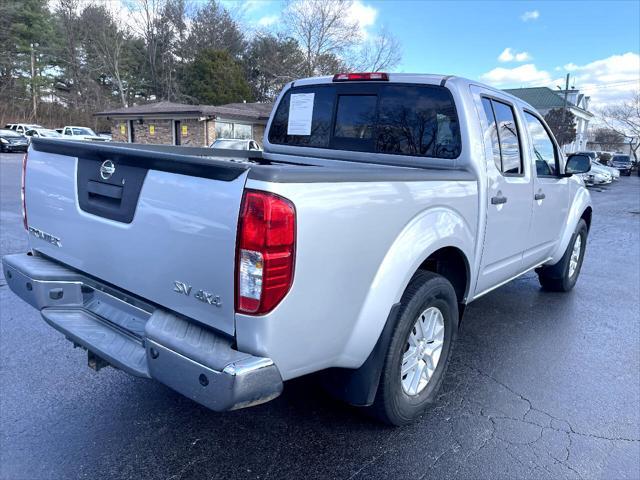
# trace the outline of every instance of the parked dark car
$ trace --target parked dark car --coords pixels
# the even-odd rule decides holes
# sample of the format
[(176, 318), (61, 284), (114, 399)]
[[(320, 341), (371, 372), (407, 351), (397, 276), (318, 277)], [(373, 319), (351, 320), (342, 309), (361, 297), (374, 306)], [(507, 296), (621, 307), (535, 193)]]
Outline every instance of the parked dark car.
[(626, 176), (630, 176), (633, 165), (629, 155), (614, 155), (611, 161), (612, 166), (620, 171), (620, 174)]
[(26, 152), (28, 147), (28, 139), (22, 135), (13, 130), (8, 130), (2, 129), (0, 132), (0, 152)]

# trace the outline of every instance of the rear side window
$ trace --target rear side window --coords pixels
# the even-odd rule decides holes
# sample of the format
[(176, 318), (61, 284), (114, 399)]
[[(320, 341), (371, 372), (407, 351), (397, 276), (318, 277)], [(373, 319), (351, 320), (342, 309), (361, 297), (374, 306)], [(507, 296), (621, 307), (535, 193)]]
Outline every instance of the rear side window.
[[(496, 167), (505, 175), (520, 175), (524, 173), (518, 130), (513, 109), (510, 105), (496, 100), (482, 97), (483, 111), (486, 117), (488, 129), (485, 133), (485, 137), (491, 140)], [(499, 153), (499, 159), (497, 155), (496, 146), (498, 147)]]
[[(269, 141), (274, 144), (302, 146), (392, 154), (453, 159), (459, 156), (461, 148), (459, 124), (452, 96), (446, 88), (432, 85), (366, 84), (320, 85), (290, 89), (280, 103), (274, 116), (269, 133)], [(313, 110), (310, 135), (288, 135), (290, 99), (291, 94), (314, 93)]]
[(501, 156), (499, 140), (496, 126), (495, 117), (493, 110), (492, 103), (488, 98), (482, 98), (482, 102), (484, 113), (488, 126), (485, 132), (485, 139), (491, 143), (492, 147), (494, 161), (496, 168), (500, 171), (502, 170), (501, 161)]

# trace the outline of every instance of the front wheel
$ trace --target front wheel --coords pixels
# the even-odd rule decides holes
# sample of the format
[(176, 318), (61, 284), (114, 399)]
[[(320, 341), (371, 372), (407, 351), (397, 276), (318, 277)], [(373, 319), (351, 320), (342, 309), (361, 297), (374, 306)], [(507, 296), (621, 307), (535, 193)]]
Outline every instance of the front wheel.
[(417, 419), (436, 398), (450, 358), (453, 339), (457, 330), (458, 320), (457, 298), (451, 283), (443, 277), (431, 272), (419, 272), (413, 278), (402, 297), (397, 323), (386, 355), (379, 387), (373, 405), (369, 407), (372, 413), (386, 423), (398, 426), (407, 424)]
[(561, 260), (555, 265), (542, 267), (536, 270), (541, 286), (546, 290), (560, 292), (569, 292), (575, 285), (580, 273), (584, 257), (588, 232), (588, 229), (585, 221), (581, 219), (578, 224), (569, 244)]

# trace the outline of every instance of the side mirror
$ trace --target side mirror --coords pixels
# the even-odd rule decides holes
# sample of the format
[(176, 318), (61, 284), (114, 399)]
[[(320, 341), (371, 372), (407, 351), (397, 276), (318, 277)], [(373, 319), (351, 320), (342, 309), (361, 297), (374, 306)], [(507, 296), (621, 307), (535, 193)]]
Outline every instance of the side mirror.
[(565, 174), (568, 175), (586, 173), (591, 170), (591, 160), (589, 156), (584, 154), (573, 154), (568, 157), (565, 169)]

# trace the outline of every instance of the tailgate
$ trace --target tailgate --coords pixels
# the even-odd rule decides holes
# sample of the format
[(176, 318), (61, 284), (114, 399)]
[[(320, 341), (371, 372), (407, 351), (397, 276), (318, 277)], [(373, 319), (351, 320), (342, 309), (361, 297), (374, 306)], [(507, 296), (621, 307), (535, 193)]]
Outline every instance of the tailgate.
[(90, 275), (229, 334), (234, 334), (234, 277), (236, 232), (241, 199), (247, 172), (244, 166), (217, 167), (223, 172), (220, 176), (210, 172), (204, 177), (198, 176), (198, 166), (186, 162), (181, 169), (157, 152), (140, 159), (141, 152), (126, 153), (126, 148), (111, 149), (94, 146), (97, 151), (93, 152), (84, 147), (77, 157), (30, 149), (26, 174), (26, 201), (30, 243), (32, 248)]

